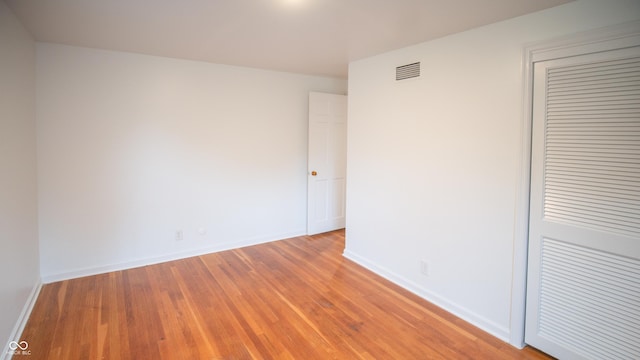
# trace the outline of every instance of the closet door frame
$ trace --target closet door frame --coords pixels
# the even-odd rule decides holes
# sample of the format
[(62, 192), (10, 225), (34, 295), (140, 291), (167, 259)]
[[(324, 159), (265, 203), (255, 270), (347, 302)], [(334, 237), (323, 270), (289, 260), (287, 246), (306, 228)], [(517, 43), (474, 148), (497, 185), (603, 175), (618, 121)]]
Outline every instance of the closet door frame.
[(523, 52), (523, 113), (521, 129), (521, 164), (517, 196), (514, 239), (512, 295), (511, 299), (510, 344), (516, 347), (521, 348), (525, 346), (526, 286), (527, 280), (529, 221), (529, 204), (531, 173), (532, 129), (533, 89), (533, 71), (535, 62), (558, 59), (574, 56), (618, 49), (640, 45), (640, 20), (621, 24), (580, 33), (526, 46)]

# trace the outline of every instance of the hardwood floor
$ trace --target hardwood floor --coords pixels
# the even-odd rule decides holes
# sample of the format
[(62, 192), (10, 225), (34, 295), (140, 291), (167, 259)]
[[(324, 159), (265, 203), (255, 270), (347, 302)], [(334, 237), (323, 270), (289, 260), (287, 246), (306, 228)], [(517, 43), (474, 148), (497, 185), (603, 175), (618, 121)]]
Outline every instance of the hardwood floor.
[(550, 359), (533, 348), (518, 350), (342, 257), (344, 246), (344, 231), (337, 231), (310, 237), (306, 236), (155, 265), (49, 284), (43, 287), (22, 336), (29, 343), (30, 359), (364, 359)]

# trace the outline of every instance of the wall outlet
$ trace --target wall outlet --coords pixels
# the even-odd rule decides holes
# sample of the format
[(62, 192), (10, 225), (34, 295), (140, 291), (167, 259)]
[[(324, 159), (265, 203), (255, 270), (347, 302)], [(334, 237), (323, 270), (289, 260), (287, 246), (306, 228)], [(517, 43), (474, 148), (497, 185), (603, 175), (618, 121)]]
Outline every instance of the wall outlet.
[(420, 263), (420, 270), (421, 274), (425, 276), (429, 276), (429, 263), (425, 260), (421, 260)]
[(182, 241), (183, 239), (183, 231), (181, 230), (177, 230), (175, 234), (175, 240), (178, 241)]
[(198, 234), (201, 236), (205, 236), (207, 233), (206, 228), (202, 227), (201, 226), (198, 230)]

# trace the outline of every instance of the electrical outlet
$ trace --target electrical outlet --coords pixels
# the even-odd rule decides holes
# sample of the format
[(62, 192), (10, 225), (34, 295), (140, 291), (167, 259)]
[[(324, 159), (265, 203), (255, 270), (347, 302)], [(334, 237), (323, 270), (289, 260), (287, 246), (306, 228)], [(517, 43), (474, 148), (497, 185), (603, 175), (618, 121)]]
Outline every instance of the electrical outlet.
[(425, 260), (421, 260), (420, 263), (420, 270), (421, 274), (425, 276), (429, 276), (429, 263)]
[(175, 240), (178, 241), (182, 241), (183, 239), (183, 231), (181, 230), (177, 230), (175, 234)]

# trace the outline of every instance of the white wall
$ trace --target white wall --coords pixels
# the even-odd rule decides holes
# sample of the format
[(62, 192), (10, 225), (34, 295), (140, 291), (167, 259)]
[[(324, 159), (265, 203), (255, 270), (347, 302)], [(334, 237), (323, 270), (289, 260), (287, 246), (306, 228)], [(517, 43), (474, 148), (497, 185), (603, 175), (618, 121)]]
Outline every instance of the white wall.
[(6, 345), (18, 335), (20, 324), (39, 284), (39, 267), (37, 219), (35, 96), (35, 44), (29, 33), (23, 28), (4, 2), (0, 1), (0, 252), (3, 256), (0, 265), (0, 350), (5, 349), (0, 355), (1, 359), (6, 353)]
[[(37, 44), (39, 215), (43, 278), (45, 282), (128, 267), (303, 234), (306, 227), (307, 100), (309, 91), (346, 93), (346, 80), (306, 76), (127, 53), (106, 51), (50, 44)], [(182, 229), (184, 240), (176, 241), (175, 232)]]
[[(529, 43), (640, 18), (640, 1), (593, 1), (572, 2), (566, 5), (351, 63), (349, 71), (349, 100), (347, 214), (347, 244), (345, 255), (370, 268), (505, 340), (510, 338), (511, 287), (513, 279), (514, 232), (522, 153), (523, 95), (522, 49)], [(421, 60), (422, 79), (395, 83), (395, 67)], [(420, 260), (428, 261), (429, 275), (424, 277), (420, 271)]]

